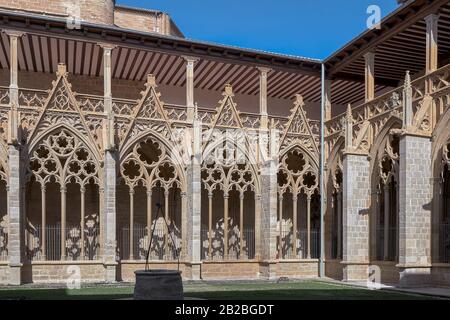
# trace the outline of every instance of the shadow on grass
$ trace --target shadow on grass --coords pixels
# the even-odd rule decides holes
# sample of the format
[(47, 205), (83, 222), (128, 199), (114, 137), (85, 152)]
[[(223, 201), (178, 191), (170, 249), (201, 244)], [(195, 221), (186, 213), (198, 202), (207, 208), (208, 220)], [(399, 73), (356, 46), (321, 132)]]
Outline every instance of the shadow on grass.
[[(215, 290), (197, 292), (193, 291), (189, 291), (185, 293), (186, 297), (214, 300), (420, 300), (433, 299), (430, 297), (382, 291), (371, 291), (363, 289), (356, 289), (338, 290), (328, 289), (324, 290), (316, 289), (272, 289), (270, 290), (241, 290), (213, 291)], [(22, 289), (0, 290), (0, 299), (27, 300), (109, 300), (131, 298), (132, 296), (133, 288), (86, 288), (78, 290), (58, 289)]]
[(239, 291), (210, 291), (186, 293), (185, 295), (190, 297), (214, 300), (299, 300), (428, 300), (433, 298), (424, 296), (396, 293), (381, 291), (371, 291), (362, 289), (338, 290), (303, 289), (302, 289), (289, 289), (285, 290), (261, 290)]

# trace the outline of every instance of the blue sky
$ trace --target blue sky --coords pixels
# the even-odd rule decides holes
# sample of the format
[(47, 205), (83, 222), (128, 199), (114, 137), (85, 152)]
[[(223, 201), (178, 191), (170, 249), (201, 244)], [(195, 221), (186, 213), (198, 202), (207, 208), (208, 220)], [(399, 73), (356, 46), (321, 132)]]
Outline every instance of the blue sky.
[(366, 12), (369, 5), (378, 5), (381, 10), (381, 15), (385, 16), (397, 8), (397, 0), (223, 0), (153, 0), (149, 1), (137, 0), (117, 0), (117, 4), (160, 10), (170, 14), (187, 38), (214, 42), (224, 44), (321, 59), (327, 57), (366, 29), (366, 22), (369, 15)]

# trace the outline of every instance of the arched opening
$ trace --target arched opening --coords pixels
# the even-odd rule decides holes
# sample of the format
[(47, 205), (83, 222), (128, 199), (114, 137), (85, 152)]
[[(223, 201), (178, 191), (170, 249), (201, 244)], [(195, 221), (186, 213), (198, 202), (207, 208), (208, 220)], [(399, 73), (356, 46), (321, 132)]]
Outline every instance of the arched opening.
[(376, 158), (374, 168), (375, 179), (376, 183), (373, 195), (375, 196), (375, 215), (373, 219), (375, 225), (374, 246), (375, 250), (374, 254), (374, 258), (379, 261), (398, 261), (398, 240), (399, 198), (398, 185), (399, 151), (399, 136), (395, 134), (390, 133), (386, 138)]
[(320, 252), (320, 196), (318, 190), (318, 170), (309, 156), (301, 148), (295, 147), (284, 155), (280, 160), (280, 164), (278, 172), (278, 256), (279, 259), (314, 259), (319, 258)]
[(331, 173), (333, 174), (332, 178), (333, 186), (332, 188), (331, 207), (331, 258), (341, 260), (343, 256), (343, 231), (343, 195), (342, 191), (343, 183), (343, 176), (341, 166), (339, 166)]
[(255, 174), (247, 158), (243, 155), (235, 144), (228, 141), (223, 141), (206, 156), (202, 166), (201, 176), (202, 180), (201, 231), (201, 251), (203, 260), (251, 260), (255, 258), (255, 214), (257, 197)]
[(152, 138), (148, 138), (135, 144), (133, 148), (121, 162), (119, 183), (117, 187), (117, 225), (118, 255), (121, 260), (145, 260), (151, 243), (149, 259), (153, 261), (161, 260), (168, 261), (176, 260), (180, 256), (182, 248), (182, 211), (186, 204), (186, 196), (181, 181), (181, 171), (173, 162), (168, 151), (164, 145)]
[(27, 167), (26, 200), (26, 215), (27, 219), (26, 230), (26, 251), (30, 260), (94, 260), (99, 258), (100, 250), (100, 221), (99, 217), (100, 209), (98, 172), (99, 166), (93, 155), (81, 139), (66, 129), (61, 129), (47, 136), (30, 152)]

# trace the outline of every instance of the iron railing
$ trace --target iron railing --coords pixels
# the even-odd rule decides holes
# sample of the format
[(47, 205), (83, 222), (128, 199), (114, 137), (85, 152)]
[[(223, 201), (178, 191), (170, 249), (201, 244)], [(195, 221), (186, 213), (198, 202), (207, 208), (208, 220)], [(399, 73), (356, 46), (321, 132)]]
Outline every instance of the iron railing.
[[(150, 238), (148, 235), (148, 229), (145, 225), (135, 224), (133, 228), (133, 238), (131, 247), (130, 245), (130, 227), (125, 227), (119, 228), (117, 235), (117, 258), (120, 260), (145, 260), (150, 242)], [(156, 227), (153, 234), (152, 246), (149, 258), (150, 261), (173, 261), (177, 260), (177, 256), (181, 253), (182, 244), (181, 239), (181, 234), (175, 230), (170, 230), (170, 235), (166, 232), (166, 227)], [(171, 237), (175, 243), (175, 247), (172, 242)]]
[[(56, 225), (52, 226), (48, 224), (45, 228), (46, 232), (45, 233), (45, 257), (42, 246), (42, 227), (39, 225), (28, 229), (26, 250), (29, 259), (35, 261), (44, 260), (53, 261), (57, 261), (61, 260), (61, 225)], [(84, 231), (84, 256), (82, 250), (82, 239), (80, 226), (72, 226), (70, 227), (66, 227), (65, 232), (66, 236), (65, 249), (66, 260), (70, 260), (74, 261), (81, 260), (97, 260), (99, 256), (99, 249), (100, 245), (99, 232), (99, 228), (86, 228)]]
[(4, 228), (0, 227), (0, 261), (7, 261), (8, 259), (8, 234)]
[[(255, 229), (244, 229), (242, 240), (239, 231), (240, 230), (230, 230), (228, 238), (228, 255), (226, 260), (251, 260), (255, 258)], [(209, 253), (209, 233), (208, 229), (201, 229), (201, 252), (202, 260), (225, 260), (224, 254), (223, 231), (212, 231), (211, 257)], [(243, 242), (243, 251), (241, 255), (241, 239)]]
[[(301, 230), (297, 231), (297, 251), (298, 252), (294, 253), (294, 239), (292, 230), (283, 230), (281, 234), (281, 239), (279, 239), (279, 258), (284, 259), (308, 259), (308, 248), (307, 244), (308, 234), (307, 230)], [(318, 259), (320, 256), (320, 230), (314, 229), (310, 231), (311, 246), (310, 247), (311, 259)]]
[(398, 258), (397, 252), (398, 250), (398, 229), (395, 227), (389, 227), (389, 231), (388, 253), (385, 257), (385, 242), (384, 240), (385, 236), (384, 232), (385, 228), (382, 226), (378, 226), (376, 236), (376, 259), (380, 261), (396, 261)]
[(450, 263), (450, 224), (443, 224), (440, 226), (439, 241), (439, 262), (444, 263)]

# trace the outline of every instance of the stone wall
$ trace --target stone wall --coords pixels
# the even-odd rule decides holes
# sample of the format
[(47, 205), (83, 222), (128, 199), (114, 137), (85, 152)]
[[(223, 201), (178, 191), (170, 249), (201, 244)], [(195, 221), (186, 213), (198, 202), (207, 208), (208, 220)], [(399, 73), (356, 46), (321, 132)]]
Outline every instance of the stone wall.
[(315, 278), (319, 276), (319, 260), (314, 260), (292, 261), (288, 260), (284, 261), (282, 260), (277, 263), (277, 277), (300, 278)]
[(105, 268), (102, 262), (94, 261), (90, 261), (82, 262), (78, 261), (73, 263), (69, 262), (34, 262), (30, 265), (25, 265), (22, 271), (27, 282), (40, 283), (73, 283), (73, 279), (75, 279), (79, 276), (75, 272), (76, 268), (79, 268), (79, 274), (81, 277), (81, 282), (100, 282), (105, 281)]
[(5, 285), (9, 284), (9, 266), (6, 264), (2, 264), (4, 263), (0, 264), (0, 285)]

